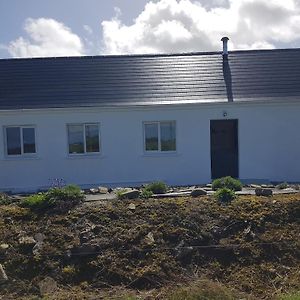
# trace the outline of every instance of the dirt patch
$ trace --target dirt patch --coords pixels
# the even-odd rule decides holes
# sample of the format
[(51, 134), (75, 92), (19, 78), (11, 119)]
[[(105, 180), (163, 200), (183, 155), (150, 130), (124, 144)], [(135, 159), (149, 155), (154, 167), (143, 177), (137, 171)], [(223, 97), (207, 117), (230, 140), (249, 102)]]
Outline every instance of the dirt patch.
[[(229, 205), (221, 205), (211, 197), (164, 199), (109, 201), (97, 206), (84, 204), (65, 214), (57, 215), (46, 214), (38, 215), (15, 205), (0, 206), (0, 244), (10, 245), (0, 250), (0, 263), (4, 268), (9, 280), (2, 285), (0, 294), (15, 298), (27, 295), (40, 295), (39, 284), (45, 278), (52, 278), (60, 288), (79, 289), (89, 295), (88, 290), (113, 290), (122, 286), (125, 290), (138, 295), (138, 290), (142, 290), (144, 295), (153, 290), (158, 293), (175, 283), (179, 283), (195, 280), (199, 277), (219, 282), (236, 293), (260, 298), (273, 298), (277, 292), (300, 288), (300, 195), (276, 195), (272, 197), (240, 196)], [(154, 292), (146, 299), (160, 299)], [(30, 243), (21, 243), (25, 237), (32, 238)]]

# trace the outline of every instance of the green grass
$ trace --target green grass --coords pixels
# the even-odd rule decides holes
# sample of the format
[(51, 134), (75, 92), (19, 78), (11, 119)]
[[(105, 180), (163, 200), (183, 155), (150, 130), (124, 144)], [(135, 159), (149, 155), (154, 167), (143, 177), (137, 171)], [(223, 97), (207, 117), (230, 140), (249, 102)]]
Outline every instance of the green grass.
[(279, 296), (279, 300), (300, 300), (300, 291), (296, 292), (289, 293), (281, 296)]

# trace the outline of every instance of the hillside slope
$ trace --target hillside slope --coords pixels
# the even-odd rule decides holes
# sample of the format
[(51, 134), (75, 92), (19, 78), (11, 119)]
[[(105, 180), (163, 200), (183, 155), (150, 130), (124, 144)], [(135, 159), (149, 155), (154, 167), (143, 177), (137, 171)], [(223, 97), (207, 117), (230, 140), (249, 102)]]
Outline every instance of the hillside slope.
[[(63, 293), (62, 300), (71, 296), (66, 292), (75, 289), (78, 299), (99, 299), (111, 291), (127, 291), (148, 299), (166, 299), (175, 284), (187, 284), (202, 279), (218, 282), (231, 291), (233, 299), (241, 296), (262, 299), (275, 299), (275, 293), (296, 289), (300, 290), (300, 194), (296, 195), (277, 195), (269, 198), (265, 197), (241, 196), (229, 205), (221, 205), (211, 197), (187, 198), (152, 200), (109, 201), (82, 204), (66, 214), (36, 214), (15, 205), (0, 206), (0, 263), (4, 268), (9, 280), (0, 285), (0, 294), (6, 299), (31, 296), (40, 294), (39, 286), (45, 277), (50, 277)], [(58, 293), (53, 299), (59, 299)]]

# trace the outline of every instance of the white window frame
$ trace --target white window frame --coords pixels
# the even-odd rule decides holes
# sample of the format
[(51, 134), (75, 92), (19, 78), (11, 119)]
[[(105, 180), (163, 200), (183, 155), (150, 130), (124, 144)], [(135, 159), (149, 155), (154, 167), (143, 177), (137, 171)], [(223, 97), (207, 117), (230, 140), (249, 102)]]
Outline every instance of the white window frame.
[[(143, 147), (144, 153), (148, 154), (155, 153), (164, 154), (168, 154), (177, 153), (177, 124), (175, 120), (162, 120), (158, 121), (144, 121), (143, 124)], [(166, 151), (162, 151), (161, 148), (161, 130), (160, 125), (161, 127), (161, 123), (174, 123), (175, 127), (175, 150)], [(158, 150), (146, 150), (146, 138), (145, 125), (149, 125), (147, 124), (158, 124)]]
[[(100, 155), (101, 153), (101, 143), (100, 124), (99, 122), (90, 122), (88, 123), (70, 123), (66, 124), (67, 138), (67, 154), (70, 156), (83, 156), (96, 155)], [(70, 126), (82, 126), (83, 128), (83, 134), (84, 152), (82, 153), (70, 153), (69, 150), (69, 134), (68, 127)], [(98, 127), (98, 133), (99, 151), (97, 152), (87, 152), (86, 149), (86, 126), (88, 126), (89, 125), (97, 125)]]
[[(38, 153), (37, 146), (37, 134), (36, 125), (10, 125), (8, 126), (4, 126), (4, 142), (5, 152), (4, 150), (5, 156), (6, 158), (27, 157), (33, 157), (37, 156), (37, 151)], [(20, 138), (21, 150), (21, 154), (8, 154), (7, 134), (7, 129), (10, 128), (19, 128), (20, 132)], [(34, 129), (35, 145), (35, 152), (33, 153), (24, 153), (24, 149), (23, 132), (23, 128), (32, 128)]]

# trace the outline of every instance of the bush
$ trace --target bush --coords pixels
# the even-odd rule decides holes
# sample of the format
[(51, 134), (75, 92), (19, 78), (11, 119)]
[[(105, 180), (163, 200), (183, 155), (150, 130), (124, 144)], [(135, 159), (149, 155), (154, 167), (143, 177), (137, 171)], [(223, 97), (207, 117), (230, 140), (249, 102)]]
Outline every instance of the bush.
[(222, 188), (226, 188), (234, 191), (238, 191), (242, 190), (242, 183), (237, 179), (235, 179), (229, 176), (225, 177), (224, 177), (216, 179), (212, 182), (212, 189), (216, 191), (217, 190)]
[(12, 201), (8, 196), (7, 194), (3, 193), (0, 192), (0, 205), (4, 205), (11, 204), (12, 202)]
[(234, 191), (228, 188), (221, 188), (216, 191), (215, 196), (217, 200), (223, 203), (228, 203), (235, 199), (236, 196)]
[(289, 187), (288, 183), (287, 182), (283, 182), (279, 184), (276, 186), (278, 189), (285, 189)]
[(145, 186), (144, 190), (150, 191), (154, 194), (162, 194), (166, 193), (167, 189), (167, 185), (163, 182), (162, 181), (158, 181), (149, 184)]
[(146, 199), (150, 198), (153, 194), (154, 193), (150, 190), (144, 189), (142, 189), (140, 196), (142, 199)]
[(33, 210), (46, 210), (52, 208), (56, 208), (63, 211), (64, 210), (72, 208), (84, 199), (84, 195), (81, 192), (80, 188), (74, 185), (70, 185), (60, 188), (53, 188), (49, 189), (46, 193), (35, 194), (25, 198), (22, 203), (22, 205), (29, 208)]

